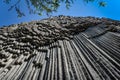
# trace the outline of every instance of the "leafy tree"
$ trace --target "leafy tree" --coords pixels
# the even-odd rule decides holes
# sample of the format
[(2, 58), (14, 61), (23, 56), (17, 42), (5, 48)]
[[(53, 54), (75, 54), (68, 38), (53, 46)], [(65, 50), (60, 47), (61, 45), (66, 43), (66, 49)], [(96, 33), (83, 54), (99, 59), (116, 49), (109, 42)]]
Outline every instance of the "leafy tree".
[[(30, 14), (35, 14), (42, 15), (44, 13), (48, 14), (47, 15), (53, 12), (56, 12), (59, 7), (61, 3), (65, 3), (66, 4), (66, 8), (69, 9), (71, 5), (72, 3), (73, 5), (74, 0), (25, 0), (25, 2), (29, 11)], [(17, 1), (13, 3), (8, 10), (11, 11), (13, 9), (15, 9), (18, 15), (18, 17), (20, 17), (25, 16), (24, 12), (22, 12), (21, 8), (20, 10), (20, 5), (22, 0), (15, 0)], [(98, 2), (99, 5), (104, 7), (105, 5), (106, 7), (106, 3), (104, 1), (100, 0), (84, 0), (82, 1), (87, 3), (90, 2), (94, 2), (94, 1)], [(14, 0), (3, 0), (4, 3), (8, 4), (12, 1)]]

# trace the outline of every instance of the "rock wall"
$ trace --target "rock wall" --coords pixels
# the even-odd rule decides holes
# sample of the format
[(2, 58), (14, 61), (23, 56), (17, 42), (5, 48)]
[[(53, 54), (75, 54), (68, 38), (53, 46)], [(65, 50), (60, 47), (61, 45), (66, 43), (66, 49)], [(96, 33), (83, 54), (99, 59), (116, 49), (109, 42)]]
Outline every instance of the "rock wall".
[(120, 22), (118, 21), (113, 20), (104, 18), (84, 17), (78, 17), (62, 16), (58, 16), (56, 17), (50, 18), (38, 21), (28, 22), (30, 23), (24, 23), (13, 25), (8, 26), (0, 29), (0, 80), (54, 80), (119, 80), (120, 78)]

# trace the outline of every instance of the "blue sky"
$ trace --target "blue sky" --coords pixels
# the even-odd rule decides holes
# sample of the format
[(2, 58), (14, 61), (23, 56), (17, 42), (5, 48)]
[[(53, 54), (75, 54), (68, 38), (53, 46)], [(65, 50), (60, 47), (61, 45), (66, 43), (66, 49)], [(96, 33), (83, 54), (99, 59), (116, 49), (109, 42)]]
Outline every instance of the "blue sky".
[[(85, 4), (87, 3), (82, 2), (82, 0), (75, 0), (73, 6), (72, 4), (69, 10), (66, 9), (64, 4), (61, 4), (61, 6), (58, 10), (57, 12), (52, 14), (53, 16), (62, 15), (77, 16), (88, 16), (103, 17), (110, 18), (116, 20), (120, 20), (120, 0), (103, 0), (107, 2), (107, 6), (105, 7), (100, 7), (96, 2)], [(43, 16), (40, 16), (32, 14), (32, 15), (28, 13), (27, 9), (26, 9), (24, 1), (22, 0), (23, 1), (21, 5), (23, 7), (21, 7), (23, 11), (28, 15), (24, 16), (26, 17), (18, 18), (16, 13), (15, 10), (9, 11), (8, 12), (9, 5), (7, 5), (0, 0), (0, 26), (6, 25), (15, 24), (23, 22), (29, 22), (35, 20), (39, 20), (44, 18), (48, 18), (47, 17), (44, 13)]]

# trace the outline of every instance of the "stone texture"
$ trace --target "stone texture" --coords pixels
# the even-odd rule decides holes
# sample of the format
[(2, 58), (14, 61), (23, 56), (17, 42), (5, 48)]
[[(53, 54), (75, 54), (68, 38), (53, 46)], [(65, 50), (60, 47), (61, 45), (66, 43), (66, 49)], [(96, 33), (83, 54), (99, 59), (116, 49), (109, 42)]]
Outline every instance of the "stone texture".
[(51, 17), (53, 18), (44, 19), (39, 21), (35, 21), (27, 23), (23, 23), (14, 25), (7, 26), (2, 28), (0, 28), (0, 80), (119, 80), (120, 78), (120, 21), (117, 21), (105, 18), (85, 17), (74, 17), (66, 16), (60, 15), (62, 16)]

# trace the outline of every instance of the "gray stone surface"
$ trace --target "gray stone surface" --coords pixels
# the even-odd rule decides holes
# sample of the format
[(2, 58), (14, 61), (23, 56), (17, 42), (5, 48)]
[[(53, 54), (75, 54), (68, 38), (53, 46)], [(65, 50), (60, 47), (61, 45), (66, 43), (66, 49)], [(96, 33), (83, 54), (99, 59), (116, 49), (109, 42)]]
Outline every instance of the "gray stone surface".
[(7, 26), (2, 28), (0, 28), (0, 80), (119, 80), (120, 78), (120, 21), (117, 21), (109, 19), (104, 18), (86, 17), (76, 17), (64, 16), (60, 15), (62, 16), (51, 17), (53, 18), (44, 19), (39, 21), (35, 21), (27, 23), (23, 23), (14, 25)]

